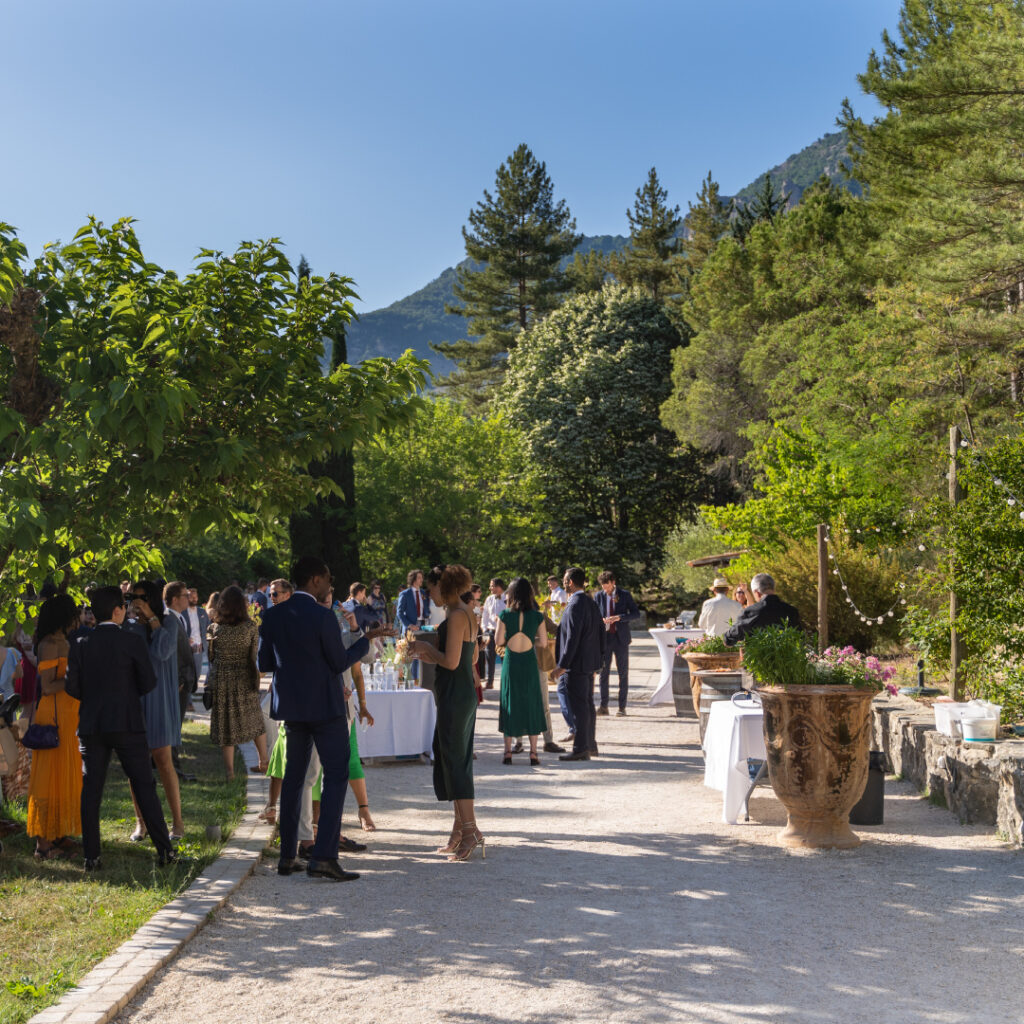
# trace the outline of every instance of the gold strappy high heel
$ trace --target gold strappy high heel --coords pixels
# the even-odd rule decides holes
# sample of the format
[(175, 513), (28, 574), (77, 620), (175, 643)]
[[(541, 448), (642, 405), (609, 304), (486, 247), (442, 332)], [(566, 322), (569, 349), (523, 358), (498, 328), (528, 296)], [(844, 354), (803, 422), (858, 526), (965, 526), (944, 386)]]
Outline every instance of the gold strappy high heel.
[[(485, 844), (485, 838), (476, 827), (476, 822), (472, 821), (462, 825), (462, 839), (458, 847), (448, 858), (448, 862), (462, 862), (469, 859), (474, 849), (479, 845), (481, 849), (481, 858), (486, 859)], [(473, 833), (472, 842), (468, 847), (464, 847), (466, 840), (466, 831)]]
[(456, 851), (461, 841), (461, 830), (460, 825), (456, 824), (453, 829), (447, 845), (438, 847), (436, 852), (441, 853), (446, 853), (450, 854)]

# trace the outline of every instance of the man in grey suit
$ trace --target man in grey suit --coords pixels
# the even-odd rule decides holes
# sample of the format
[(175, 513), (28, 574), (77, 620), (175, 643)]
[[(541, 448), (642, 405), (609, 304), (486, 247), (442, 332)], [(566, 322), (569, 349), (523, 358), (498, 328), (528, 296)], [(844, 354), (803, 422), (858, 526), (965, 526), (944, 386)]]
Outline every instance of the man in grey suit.
[(196, 588), (191, 588), (187, 590), (188, 598), (188, 606), (185, 611), (185, 615), (188, 621), (188, 635), (193, 654), (195, 664), (197, 685), (202, 678), (202, 666), (208, 647), (207, 633), (210, 623), (210, 618), (205, 608), (199, 604), (199, 597)]
[[(179, 706), (182, 723), (185, 719), (186, 712), (191, 706), (191, 698), (198, 685), (198, 681), (193, 654), (188, 635), (188, 625), (185, 611), (188, 606), (187, 588), (182, 581), (173, 581), (165, 585), (163, 595), (165, 605), (172, 614), (168, 618), (172, 624), (176, 624), (177, 657), (179, 686)], [(181, 781), (189, 782), (196, 781), (196, 775), (183, 770), (180, 763), (182, 747), (172, 748), (172, 759), (176, 773)]]

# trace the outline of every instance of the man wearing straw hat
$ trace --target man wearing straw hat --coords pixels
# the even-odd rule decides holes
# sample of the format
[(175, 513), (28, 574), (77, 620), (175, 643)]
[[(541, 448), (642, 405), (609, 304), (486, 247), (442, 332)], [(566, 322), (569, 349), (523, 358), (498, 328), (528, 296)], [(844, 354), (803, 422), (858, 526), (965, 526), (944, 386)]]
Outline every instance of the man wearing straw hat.
[(704, 601), (698, 622), (698, 628), (703, 629), (708, 636), (722, 636), (738, 619), (743, 609), (742, 605), (728, 596), (729, 582), (723, 577), (716, 577), (712, 585), (713, 597)]

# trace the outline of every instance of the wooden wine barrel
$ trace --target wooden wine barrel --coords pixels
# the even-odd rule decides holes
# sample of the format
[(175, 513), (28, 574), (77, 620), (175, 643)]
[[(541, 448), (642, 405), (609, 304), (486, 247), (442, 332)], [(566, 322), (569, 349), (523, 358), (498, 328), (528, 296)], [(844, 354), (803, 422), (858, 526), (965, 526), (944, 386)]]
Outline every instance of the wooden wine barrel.
[(682, 659), (676, 658), (674, 663), (672, 675), (672, 692), (676, 716), (693, 718), (697, 717), (697, 705), (692, 701), (691, 682), (692, 677), (688, 665)]
[(691, 695), (694, 713), (699, 716), (699, 709), (701, 685), (700, 680), (700, 673), (712, 670), (727, 670), (731, 671), (739, 668), (742, 660), (742, 650), (738, 650), (719, 653), (695, 653), (683, 654), (682, 657), (689, 667)]
[(700, 739), (703, 747), (704, 738), (711, 707), (714, 702), (722, 700), (730, 700), (733, 694), (742, 690), (743, 673), (739, 670), (726, 672), (705, 670), (693, 674), (698, 677), (700, 686), (699, 707)]

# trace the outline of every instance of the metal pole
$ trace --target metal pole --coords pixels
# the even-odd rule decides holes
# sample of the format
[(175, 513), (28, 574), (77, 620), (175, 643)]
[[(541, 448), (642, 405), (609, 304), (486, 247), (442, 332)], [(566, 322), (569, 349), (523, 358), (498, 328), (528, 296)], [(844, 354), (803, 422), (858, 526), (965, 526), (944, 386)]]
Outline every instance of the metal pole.
[[(958, 610), (958, 601), (953, 585), (953, 575), (955, 571), (955, 552), (950, 549), (950, 583), (949, 606), (950, 628), (950, 680), (953, 699), (957, 701), (962, 700), (964, 687), (960, 671), (961, 655), (961, 648), (956, 626)], [(960, 445), (961, 435), (958, 427), (951, 425), (949, 435), (949, 503), (956, 507), (961, 497), (957, 474), (957, 457)]]
[(820, 523), (817, 527), (818, 570), (818, 625), (819, 653), (828, 647), (828, 628), (827, 609), (828, 587), (828, 555), (826, 539), (827, 526)]

